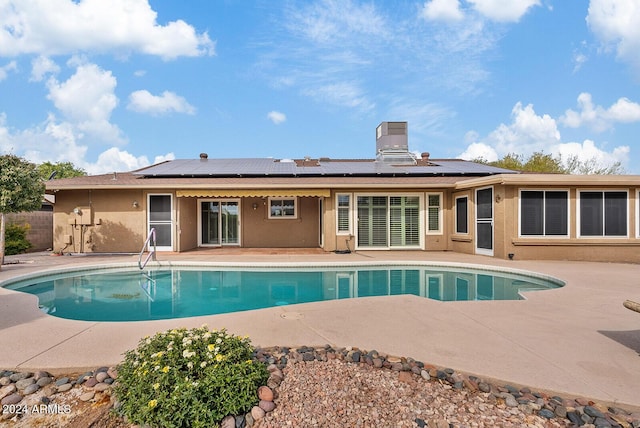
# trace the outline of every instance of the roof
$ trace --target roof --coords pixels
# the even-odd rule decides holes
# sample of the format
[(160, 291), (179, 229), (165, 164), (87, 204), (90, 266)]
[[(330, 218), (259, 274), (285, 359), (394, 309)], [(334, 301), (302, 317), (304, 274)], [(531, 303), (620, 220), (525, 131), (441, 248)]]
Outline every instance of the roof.
[(308, 189), (319, 188), (417, 188), (431, 187), (436, 188), (453, 188), (458, 181), (465, 179), (458, 176), (445, 176), (441, 175), (427, 176), (411, 176), (401, 175), (391, 179), (385, 176), (353, 176), (346, 178), (342, 176), (300, 176), (278, 177), (271, 176), (253, 177), (146, 177), (129, 172), (58, 179), (47, 181), (46, 186), (47, 191), (70, 190), (127, 189), (252, 189), (304, 188)]
[(457, 159), (417, 159), (415, 165), (394, 165), (387, 162), (370, 159), (299, 159), (247, 158), (213, 159), (200, 158), (168, 161), (130, 172), (57, 179), (46, 182), (47, 191), (52, 192), (60, 190), (85, 189), (272, 189), (299, 188), (309, 189), (374, 188), (401, 188), (405, 189), (430, 187), (437, 188), (453, 188), (457, 182), (474, 177), (483, 177), (500, 174), (518, 174), (514, 171)]
[(455, 159), (448, 159), (418, 160), (415, 165), (394, 165), (390, 163), (371, 159), (362, 159), (336, 160), (327, 158), (298, 160), (288, 159), (258, 158), (230, 158), (228, 159), (183, 159), (168, 161), (135, 171), (132, 174), (150, 177), (181, 177), (250, 176), (374, 176), (378, 175), (391, 176), (407, 175), (412, 176), (451, 175), (470, 175), (481, 176), (517, 172), (473, 162)]

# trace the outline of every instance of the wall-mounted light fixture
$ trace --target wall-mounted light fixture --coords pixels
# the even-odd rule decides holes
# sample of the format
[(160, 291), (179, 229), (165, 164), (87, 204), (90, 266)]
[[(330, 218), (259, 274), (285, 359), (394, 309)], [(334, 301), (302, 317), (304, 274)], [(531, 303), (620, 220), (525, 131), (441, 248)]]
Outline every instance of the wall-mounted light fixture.
[(74, 214), (82, 216), (80, 215), (82, 215), (82, 211), (79, 207), (75, 207), (77, 208), (74, 208), (73, 213), (74, 211)]
[(252, 205), (253, 210), (257, 210), (258, 204), (254, 202)]
[(138, 208), (139, 204), (137, 200), (134, 200), (132, 204), (133, 208)]
[(502, 199), (501, 195), (500, 194), (496, 194), (495, 199), (496, 203), (499, 203)]

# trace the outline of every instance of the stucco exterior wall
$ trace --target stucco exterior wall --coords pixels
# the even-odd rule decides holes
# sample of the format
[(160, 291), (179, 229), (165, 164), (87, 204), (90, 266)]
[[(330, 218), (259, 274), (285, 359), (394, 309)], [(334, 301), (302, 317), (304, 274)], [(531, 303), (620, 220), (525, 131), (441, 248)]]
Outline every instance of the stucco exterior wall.
[[(146, 237), (145, 218), (143, 207), (143, 192), (138, 190), (120, 190), (116, 192), (105, 190), (74, 190), (57, 193), (54, 208), (53, 247), (56, 252), (64, 248), (64, 252), (86, 253), (95, 252), (107, 253), (112, 252), (139, 252)], [(82, 215), (74, 214), (75, 207), (79, 209)], [(138, 207), (133, 207), (133, 201), (138, 201)]]
[[(315, 197), (297, 197), (297, 219), (269, 219), (269, 213), (268, 200), (261, 198), (243, 198), (241, 202), (241, 241), (243, 247), (265, 248), (269, 247), (280, 248), (319, 248), (319, 238), (320, 234), (319, 223), (319, 199)], [(256, 203), (256, 209), (252, 208)]]
[(196, 249), (198, 246), (198, 216), (197, 212), (198, 208), (196, 198), (176, 198), (174, 204), (176, 207), (177, 219), (177, 223), (176, 227), (177, 231), (176, 235), (176, 246), (179, 252)]
[[(545, 187), (508, 186), (505, 190), (504, 209), (501, 213), (501, 227), (504, 231), (504, 251), (495, 254), (496, 257), (507, 258), (509, 254), (513, 254), (514, 259), (545, 260), (563, 260), (617, 262), (640, 263), (640, 240), (637, 229), (638, 217), (637, 208), (638, 204), (637, 197), (638, 189), (633, 187), (625, 188), (617, 187), (611, 190), (628, 190), (628, 237), (579, 237), (578, 222), (579, 211), (577, 199), (580, 188), (567, 186)], [(569, 237), (543, 237), (519, 236), (519, 196), (520, 190), (569, 190)], [(598, 190), (609, 190), (601, 187), (592, 187)]]

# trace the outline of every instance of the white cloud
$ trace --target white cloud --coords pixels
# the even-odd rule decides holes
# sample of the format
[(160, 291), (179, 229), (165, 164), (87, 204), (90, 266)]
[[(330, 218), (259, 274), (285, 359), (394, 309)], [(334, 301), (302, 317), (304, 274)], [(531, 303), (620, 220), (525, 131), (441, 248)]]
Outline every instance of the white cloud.
[(539, 0), (466, 0), (482, 15), (491, 20), (502, 22), (518, 22), (532, 7), (541, 5)]
[(364, 90), (358, 82), (337, 81), (339, 82), (325, 84), (320, 86), (311, 87), (303, 90), (303, 94), (310, 96), (320, 101), (351, 108), (354, 108), (363, 111), (369, 111), (376, 107), (374, 103), (368, 99)]
[(473, 132), (468, 134), (471, 138), (470, 143), (464, 152), (458, 156), (464, 159), (473, 159), (481, 157), (489, 161), (493, 161), (512, 153), (520, 155), (526, 158), (535, 152), (542, 152), (561, 157), (564, 162), (568, 161), (570, 157), (575, 156), (582, 162), (591, 162), (604, 167), (609, 166), (616, 162), (620, 162), (623, 166), (628, 163), (630, 151), (629, 146), (619, 146), (610, 151), (598, 146), (591, 140), (586, 139), (583, 143), (575, 142), (563, 142), (555, 120), (548, 115), (537, 115), (531, 105), (523, 107), (521, 103), (517, 103), (512, 110), (512, 121), (509, 125), (501, 124), (484, 138), (480, 138)]
[(459, 0), (433, 0), (425, 2), (422, 11), (422, 16), (426, 19), (436, 21), (442, 20), (446, 22), (459, 21), (463, 19), (464, 15), (460, 9), (460, 5)]
[(550, 149), (550, 152), (561, 157), (565, 162), (571, 158), (576, 158), (581, 162), (586, 164), (593, 163), (597, 166), (609, 166), (619, 162), (624, 165), (628, 162), (630, 151), (629, 146), (621, 146), (614, 148), (610, 153), (597, 147), (593, 141), (588, 139), (580, 143), (576, 142), (564, 143)]
[(0, 55), (9, 56), (24, 54), (39, 54), (44, 55), (71, 54), (79, 51), (112, 52), (125, 55), (134, 52), (156, 55), (168, 60), (181, 56), (213, 55), (215, 45), (206, 32), (198, 34), (192, 26), (181, 20), (173, 21), (163, 25), (157, 24), (157, 13), (152, 9), (147, 0), (113, 0), (109, 1), (97, 0), (33, 0), (29, 1), (5, 0), (0, 5)]
[[(0, 114), (0, 153), (15, 153), (35, 163), (49, 162), (70, 162), (91, 174), (99, 174), (117, 171), (129, 171), (149, 165), (149, 159), (145, 156), (137, 157), (116, 147), (109, 148), (99, 155), (96, 162), (89, 162), (85, 159), (89, 149), (87, 145), (81, 143), (76, 129), (68, 122), (58, 122), (53, 115), (49, 115), (44, 122), (26, 130), (12, 132), (6, 123), (6, 114)], [(154, 157), (154, 163), (176, 158), (172, 152)]]
[(12, 61), (5, 65), (6, 66), (1, 66), (0, 69), (0, 82), (4, 80), (8, 77), (8, 73), (11, 71), (16, 71), (17, 69), (17, 65), (16, 61)]
[[(145, 156), (137, 157), (126, 151), (113, 147), (103, 152), (99, 155), (96, 163), (90, 164), (86, 164), (84, 168), (90, 174), (102, 174), (111, 172), (126, 171), (132, 171), (150, 165), (149, 159)], [(167, 160), (172, 160), (176, 158), (172, 152), (162, 156), (156, 156), (153, 163), (158, 163)]]
[(77, 68), (75, 73), (66, 81), (60, 83), (55, 77), (50, 77), (46, 84), (50, 92), (47, 96), (77, 130), (88, 134), (91, 138), (118, 145), (126, 143), (121, 131), (118, 127), (110, 122), (110, 117), (112, 112), (118, 104), (118, 99), (114, 93), (117, 81), (110, 71), (106, 71), (94, 64), (81, 64)]
[(47, 74), (56, 74), (60, 71), (60, 67), (56, 63), (46, 56), (41, 55), (36, 58), (32, 60), (32, 70), (31, 74), (30, 81), (37, 82), (42, 81)]
[(613, 47), (619, 59), (631, 64), (636, 70), (640, 70), (640, 3), (634, 0), (591, 0), (589, 6), (587, 20), (590, 29), (600, 40), (606, 48)]
[(484, 143), (479, 142), (475, 142), (470, 144), (463, 153), (461, 153), (458, 157), (462, 159), (472, 160), (477, 159), (483, 159), (490, 162), (497, 161), (500, 157), (494, 148)]
[(339, 40), (347, 40), (364, 35), (380, 37), (386, 35), (388, 26), (384, 17), (372, 4), (358, 4), (350, 0), (323, 0), (299, 10), (290, 9), (288, 25), (290, 30), (301, 35), (305, 38), (319, 43), (332, 42)]
[(286, 116), (284, 113), (277, 111), (272, 111), (267, 114), (268, 119), (271, 120), (274, 124), (278, 125), (286, 121)]
[(146, 90), (138, 90), (130, 94), (127, 109), (141, 113), (147, 113), (153, 115), (160, 115), (169, 114), (173, 112), (189, 114), (195, 114), (196, 109), (186, 101), (186, 99), (170, 91), (165, 91), (159, 96), (154, 95)]
[(568, 109), (559, 121), (564, 125), (571, 128), (577, 128), (586, 126), (597, 132), (601, 132), (611, 128), (617, 123), (625, 123), (640, 122), (640, 104), (633, 102), (626, 98), (621, 98), (608, 108), (604, 108), (601, 106), (595, 106), (589, 93), (581, 93), (577, 98), (578, 111)]

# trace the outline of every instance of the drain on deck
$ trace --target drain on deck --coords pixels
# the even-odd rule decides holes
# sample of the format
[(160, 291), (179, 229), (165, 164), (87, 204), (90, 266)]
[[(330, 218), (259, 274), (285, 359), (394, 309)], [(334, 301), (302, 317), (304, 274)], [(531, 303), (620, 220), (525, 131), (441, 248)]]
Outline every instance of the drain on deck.
[(304, 315), (298, 312), (285, 312), (280, 315), (281, 318), (289, 320), (296, 320), (304, 318)]

